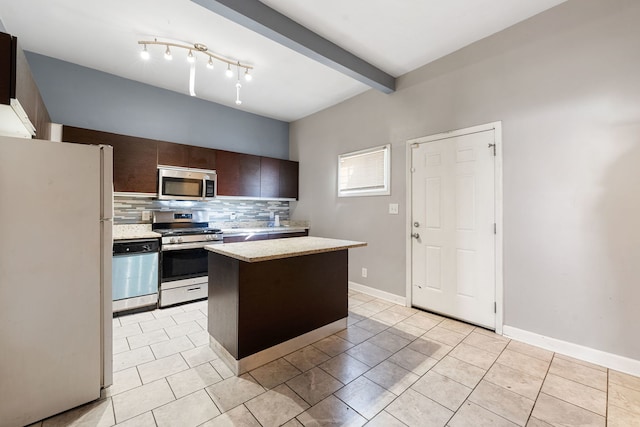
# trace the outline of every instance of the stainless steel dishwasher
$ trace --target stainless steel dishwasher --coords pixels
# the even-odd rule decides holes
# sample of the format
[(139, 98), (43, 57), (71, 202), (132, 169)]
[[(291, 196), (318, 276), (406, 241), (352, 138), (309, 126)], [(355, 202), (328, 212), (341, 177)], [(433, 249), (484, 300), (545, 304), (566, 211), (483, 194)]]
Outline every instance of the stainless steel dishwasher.
[(158, 297), (159, 269), (159, 239), (136, 239), (134, 240), (123, 240), (115, 241), (113, 245), (112, 279), (113, 301), (113, 313), (148, 306), (157, 306)]

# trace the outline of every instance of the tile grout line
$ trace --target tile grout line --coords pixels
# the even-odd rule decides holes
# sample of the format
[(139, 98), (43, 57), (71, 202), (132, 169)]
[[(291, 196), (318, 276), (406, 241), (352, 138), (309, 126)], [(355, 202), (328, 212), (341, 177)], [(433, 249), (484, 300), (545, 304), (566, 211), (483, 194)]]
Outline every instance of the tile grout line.
[[(551, 363), (541, 386), (540, 393), (542, 393), (542, 387), (547, 378), (548, 374), (554, 375), (570, 382), (593, 389), (594, 390), (602, 392), (602, 390), (590, 386), (582, 383), (550, 372)], [(582, 406), (568, 401), (560, 397), (544, 393), (545, 394), (582, 410), (589, 412), (599, 417), (604, 417), (602, 415)], [(605, 391), (605, 402), (608, 402), (608, 388), (609, 390), (608, 381), (608, 368), (607, 371), (607, 386)], [(608, 407), (605, 407), (605, 425), (607, 422)], [(555, 360), (555, 352), (552, 361)], [(558, 359), (563, 360), (562, 357)], [(536, 404), (538, 399), (536, 398)]]
[(610, 369), (607, 368), (606, 374), (607, 374), (606, 390), (605, 399), (605, 427), (609, 425), (609, 397), (610, 373)]
[[(487, 369), (480, 379), (472, 389), (470, 393), (454, 412), (454, 414), (447, 422), (447, 424), (453, 419), (463, 405), (468, 402), (470, 397), (484, 379), (490, 370), (497, 361), (502, 354), (506, 349), (508, 344), (503, 348), (489, 368)], [(484, 409), (485, 410), (494, 414), (500, 418), (510, 421), (506, 418), (500, 415), (481, 405), (474, 402), (470, 402)], [(465, 363), (468, 363), (473, 366), (476, 366), (471, 363), (460, 360)], [(455, 356), (450, 356), (455, 359), (458, 360)], [(456, 345), (451, 351), (457, 347)], [(456, 380), (450, 379), (454, 382)]]
[[(384, 411), (405, 393), (409, 389), (418, 381), (424, 377), (427, 373), (431, 371), (433, 367), (437, 365), (437, 363), (432, 366), (423, 374), (418, 376), (418, 378), (413, 384), (403, 391), (400, 395), (396, 395), (396, 397), (377, 413), (374, 417)], [(439, 320), (435, 325), (428, 329), (421, 335), (402, 348), (403, 349), (408, 347), (412, 343), (423, 337), (428, 332), (442, 323), (443, 320)], [(424, 395), (418, 391), (411, 389), (415, 392), (438, 405), (447, 410), (451, 411), (451, 410), (438, 402)], [(452, 411), (454, 413), (446, 420), (445, 426), (450, 422), (457, 412), (458, 411)], [(457, 346), (452, 346), (451, 350), (450, 350), (437, 361), (439, 362), (451, 352)], [(392, 392), (383, 387), (386, 390), (395, 395), (396, 394)], [(388, 412), (391, 416), (397, 419), (394, 415)], [(361, 375), (363, 375), (367, 372), (374, 368), (373, 367), (370, 369)], [(400, 351), (399, 349), (398, 351), (393, 353), (392, 355)], [(367, 421), (367, 422), (371, 421), (364, 417)], [(425, 356), (430, 358), (431, 357), (423, 354)], [(412, 370), (408, 372), (413, 372)], [(375, 383), (372, 379), (371, 381)], [(376, 383), (377, 385), (382, 386)], [(388, 360), (388, 358), (384, 360)], [(379, 362), (381, 363), (385, 361)], [(340, 398), (336, 396), (338, 399)], [(408, 316), (411, 317), (413, 316)]]
[(540, 394), (542, 394), (542, 389), (546, 380), (547, 377), (550, 371), (552, 363), (556, 356), (556, 352), (553, 352), (552, 356), (550, 361), (539, 389), (535, 399), (534, 404), (529, 415), (527, 419), (527, 423), (529, 422), (531, 418), (536, 405), (537, 405)]

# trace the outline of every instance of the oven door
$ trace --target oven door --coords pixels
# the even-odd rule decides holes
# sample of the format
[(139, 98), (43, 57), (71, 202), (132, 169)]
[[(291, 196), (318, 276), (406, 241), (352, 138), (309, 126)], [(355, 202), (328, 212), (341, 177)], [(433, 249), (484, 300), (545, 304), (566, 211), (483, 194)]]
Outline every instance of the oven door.
[(163, 249), (161, 256), (161, 281), (162, 283), (199, 277), (207, 276), (208, 270), (208, 251), (203, 247), (204, 243), (190, 248), (184, 244), (182, 249), (168, 250)]

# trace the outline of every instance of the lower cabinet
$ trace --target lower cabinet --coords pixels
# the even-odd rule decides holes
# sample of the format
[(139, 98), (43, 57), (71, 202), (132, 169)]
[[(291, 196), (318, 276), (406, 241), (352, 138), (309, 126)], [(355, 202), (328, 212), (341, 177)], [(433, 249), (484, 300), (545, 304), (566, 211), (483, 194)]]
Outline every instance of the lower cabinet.
[(223, 243), (243, 242), (247, 241), (266, 240), (270, 237), (267, 233), (262, 234), (251, 234), (235, 236), (223, 236)]
[(284, 238), (301, 237), (308, 236), (308, 229), (307, 231), (301, 232), (291, 232), (269, 233), (269, 239), (277, 239)]
[(270, 233), (250, 234), (235, 236), (224, 236), (223, 242), (226, 243), (240, 242), (261, 240), (285, 238), (300, 237), (308, 236), (308, 230), (304, 231), (296, 232), (280, 232)]

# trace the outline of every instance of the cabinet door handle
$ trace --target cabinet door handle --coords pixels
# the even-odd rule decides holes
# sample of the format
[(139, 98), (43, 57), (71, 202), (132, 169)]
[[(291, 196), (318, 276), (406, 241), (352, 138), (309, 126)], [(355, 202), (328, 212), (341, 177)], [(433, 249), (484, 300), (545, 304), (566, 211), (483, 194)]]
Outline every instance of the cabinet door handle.
[(420, 237), (419, 233), (412, 233), (411, 236), (412, 237), (416, 239), (419, 239)]

